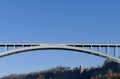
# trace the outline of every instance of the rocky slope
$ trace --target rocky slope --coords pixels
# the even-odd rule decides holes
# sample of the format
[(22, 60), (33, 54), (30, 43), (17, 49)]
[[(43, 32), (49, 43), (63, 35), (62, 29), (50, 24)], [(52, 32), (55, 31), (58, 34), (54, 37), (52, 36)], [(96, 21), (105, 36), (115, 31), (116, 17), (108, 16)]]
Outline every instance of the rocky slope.
[(37, 72), (26, 74), (14, 75), (16, 74), (7, 76), (0, 78), (1, 79), (107, 79), (109, 76), (109, 79), (115, 79), (113, 78), (118, 79), (120, 79), (119, 75), (120, 71), (120, 64), (116, 63), (112, 61), (106, 60), (102, 66), (100, 67), (93, 68), (87, 69), (89, 68), (84, 69), (84, 70), (81, 74), (81, 68), (77, 68), (71, 69), (68, 67), (61, 67), (61, 66), (51, 69), (45, 71)]

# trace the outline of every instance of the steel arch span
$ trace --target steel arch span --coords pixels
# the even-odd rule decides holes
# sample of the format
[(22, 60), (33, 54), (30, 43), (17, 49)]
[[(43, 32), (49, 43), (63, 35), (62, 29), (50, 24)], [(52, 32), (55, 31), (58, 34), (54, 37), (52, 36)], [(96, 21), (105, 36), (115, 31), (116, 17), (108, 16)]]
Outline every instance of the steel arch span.
[[(88, 43), (72, 44), (68, 44), (70, 43), (66, 44), (59, 44), (61, 43), (57, 44), (53, 44), (55, 43), (50, 44), (48, 43), (46, 44), (42, 43), (44, 44), (38, 43), (0, 43), (0, 47), (4, 47), (5, 49), (6, 50), (0, 53), (0, 57), (4, 57), (10, 55), (24, 52), (28, 51), (39, 50), (49, 50), (47, 49), (52, 50), (50, 49), (55, 50), (53, 49), (57, 50), (55, 49), (60, 50), (67, 50), (81, 52), (85, 53), (90, 54), (96, 55), (101, 57), (108, 58), (116, 62), (120, 63), (120, 57), (119, 59), (117, 55), (118, 49), (120, 46), (120, 44), (100, 44), (102, 43), (98, 44), (91, 44), (93, 43), (89, 44)], [(114, 49), (114, 56), (110, 54), (109, 55), (110, 49), (110, 48)], [(101, 52), (102, 48), (105, 48), (106, 50), (105, 52)], [(9, 49), (7, 48), (11, 47), (14, 49)]]

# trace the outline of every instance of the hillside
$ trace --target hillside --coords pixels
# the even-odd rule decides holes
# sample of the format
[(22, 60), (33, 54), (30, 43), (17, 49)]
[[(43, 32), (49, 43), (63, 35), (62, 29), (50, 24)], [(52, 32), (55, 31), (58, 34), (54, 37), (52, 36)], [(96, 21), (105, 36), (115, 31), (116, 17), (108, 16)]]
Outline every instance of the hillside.
[(106, 60), (102, 66), (100, 67), (85, 68), (81, 66), (77, 68), (72, 68), (72, 69), (69, 67), (61, 67), (61, 66), (44, 71), (38, 72), (37, 72), (26, 74), (15, 75), (15, 74), (7, 76), (0, 78), (1, 79), (120, 79), (120, 64), (116, 63), (112, 61)]

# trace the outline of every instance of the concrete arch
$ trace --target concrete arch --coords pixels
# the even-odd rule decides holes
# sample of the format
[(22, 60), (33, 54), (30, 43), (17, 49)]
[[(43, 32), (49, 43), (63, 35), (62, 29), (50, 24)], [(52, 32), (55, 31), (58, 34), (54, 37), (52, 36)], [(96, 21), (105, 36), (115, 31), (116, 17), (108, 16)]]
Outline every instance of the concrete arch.
[(4, 57), (10, 55), (24, 52), (28, 51), (41, 50), (45, 50), (49, 49), (50, 51), (50, 49), (55, 50), (53, 49), (61, 50), (65, 50), (76, 51), (86, 53), (95, 55), (106, 58), (109, 58), (116, 62), (120, 63), (120, 59), (116, 57), (110, 55), (100, 52), (85, 48), (77, 47), (68, 46), (58, 45), (50, 45), (52, 46), (48, 45), (42, 45), (44, 46), (39, 46), (25, 47), (16, 49), (10, 50), (0, 53), (0, 57)]

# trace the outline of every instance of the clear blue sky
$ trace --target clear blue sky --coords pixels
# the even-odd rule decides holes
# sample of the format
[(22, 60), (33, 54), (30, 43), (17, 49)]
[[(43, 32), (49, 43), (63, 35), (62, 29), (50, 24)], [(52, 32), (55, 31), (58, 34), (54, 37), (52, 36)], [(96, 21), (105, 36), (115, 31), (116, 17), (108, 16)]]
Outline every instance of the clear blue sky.
[[(92, 43), (90, 42), (97, 43), (107, 43), (111, 42), (115, 43), (119, 42), (120, 44), (120, 36), (119, 38), (120, 30), (120, 0), (0, 0), (0, 42), (33, 42), (50, 43), (55, 42), (64, 43), (78, 43), (85, 42)], [(16, 74), (22, 73), (31, 72), (48, 69), (54, 67), (59, 66), (63, 66), (78, 67), (81, 65), (87, 66), (87, 67), (96, 65), (100, 65), (102, 64), (104, 60), (103, 58), (87, 54), (69, 51), (53, 50), (43, 50), (41, 51), (35, 51), (18, 54), (9, 56), (2, 58), (0, 58), (0, 76), (1, 76), (13, 73), (18, 73)]]

